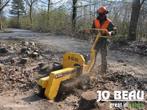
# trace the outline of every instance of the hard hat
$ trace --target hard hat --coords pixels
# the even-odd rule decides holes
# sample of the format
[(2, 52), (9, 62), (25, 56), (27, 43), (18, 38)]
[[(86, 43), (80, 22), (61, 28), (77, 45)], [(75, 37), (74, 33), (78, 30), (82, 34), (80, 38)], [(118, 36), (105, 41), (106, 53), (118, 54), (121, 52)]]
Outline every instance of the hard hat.
[(97, 13), (102, 14), (107, 14), (108, 12), (107, 8), (105, 6), (101, 6), (97, 11)]

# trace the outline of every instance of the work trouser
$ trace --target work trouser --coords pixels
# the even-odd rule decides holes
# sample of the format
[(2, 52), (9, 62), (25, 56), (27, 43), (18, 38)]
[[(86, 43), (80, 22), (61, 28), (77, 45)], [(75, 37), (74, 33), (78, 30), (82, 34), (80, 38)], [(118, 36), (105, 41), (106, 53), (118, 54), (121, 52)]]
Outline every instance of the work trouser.
[(99, 51), (100, 51), (101, 55), (101, 71), (102, 73), (106, 73), (107, 69), (107, 39), (105, 38), (100, 38), (98, 42), (97, 41), (95, 49), (96, 51), (96, 57)]

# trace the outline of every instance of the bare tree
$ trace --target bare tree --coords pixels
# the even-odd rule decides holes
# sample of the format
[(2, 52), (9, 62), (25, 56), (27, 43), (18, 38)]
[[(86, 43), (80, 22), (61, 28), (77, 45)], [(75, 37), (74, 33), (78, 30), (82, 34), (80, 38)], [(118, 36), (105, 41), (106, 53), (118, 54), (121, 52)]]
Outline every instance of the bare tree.
[(73, 1), (72, 8), (72, 25), (74, 30), (76, 26), (76, 22), (77, 12), (77, 5), (76, 7), (78, 0), (73, 0), (72, 3)]
[(48, 15), (47, 13), (48, 21), (48, 26), (50, 22), (49, 23), (50, 19), (50, 12), (51, 0), (48, 0)]
[(146, 0), (133, 0), (132, 7), (132, 11), (130, 23), (128, 36), (128, 40), (136, 40), (136, 34), (138, 21), (140, 13), (141, 8), (143, 4), (145, 1)]
[(11, 0), (0, 0), (0, 29), (1, 31), (3, 27), (2, 24), (2, 13), (3, 9), (7, 6), (10, 1)]
[(48, 15), (50, 11), (51, 0), (48, 0)]
[(29, 15), (31, 26), (33, 21), (32, 15), (33, 7), (33, 5), (39, 0), (25, 0), (26, 3), (29, 7)]

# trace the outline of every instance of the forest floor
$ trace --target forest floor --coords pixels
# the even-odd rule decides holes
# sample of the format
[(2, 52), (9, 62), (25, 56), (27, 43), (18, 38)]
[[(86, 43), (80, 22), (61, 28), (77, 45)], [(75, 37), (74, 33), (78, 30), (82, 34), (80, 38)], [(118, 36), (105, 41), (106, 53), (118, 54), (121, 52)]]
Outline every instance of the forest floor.
[[(111, 45), (108, 51), (108, 70), (106, 75), (101, 74), (99, 70), (100, 66), (100, 55), (98, 55), (96, 64), (94, 68), (90, 74), (90, 83), (86, 90), (78, 88), (73, 92), (75, 93), (68, 94), (65, 98), (58, 102), (53, 102), (46, 99), (42, 98), (35, 94), (36, 81), (40, 75), (48, 73), (52, 66), (52, 62), (60, 62), (64, 53), (69, 51), (82, 53), (87, 54), (90, 48), (90, 44), (88, 41), (64, 36), (55, 35), (47, 33), (40, 33), (32, 32), (27, 30), (11, 29), (11, 33), (0, 33), (0, 100), (0, 110), (46, 110), (44, 109), (53, 110), (76, 110), (79, 106), (80, 95), (76, 95), (85, 91), (90, 90), (95, 92), (98, 90), (107, 90), (111, 91), (118, 90), (142, 90), (147, 91), (147, 42), (134, 42), (128, 43), (123, 46), (120, 44), (115, 44)], [(98, 108), (92, 110), (110, 110), (109, 104), (105, 103), (98, 103)], [(147, 110), (147, 105), (145, 102), (144, 110)], [(147, 96), (145, 93), (145, 97), (147, 100)], [(126, 110), (129, 110), (127, 107)], [(136, 109), (129, 109), (134, 110)]]

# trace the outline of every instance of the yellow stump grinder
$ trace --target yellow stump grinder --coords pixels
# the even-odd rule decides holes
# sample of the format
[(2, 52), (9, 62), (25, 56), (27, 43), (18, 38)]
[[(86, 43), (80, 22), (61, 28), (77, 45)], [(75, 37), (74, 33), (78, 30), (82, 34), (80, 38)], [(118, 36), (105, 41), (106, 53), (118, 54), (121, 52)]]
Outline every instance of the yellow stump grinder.
[[(96, 52), (97, 54), (96, 46), (101, 38), (110, 38), (109, 35), (109, 34), (106, 30), (100, 29), (90, 29), (90, 32), (95, 33), (95, 39), (90, 50), (90, 57), (88, 61), (85, 60), (87, 60), (82, 54), (78, 53), (69, 52), (64, 54), (63, 57), (63, 62), (61, 63), (62, 67), (62, 68), (59, 69), (51, 72), (49, 74), (47, 77), (40, 78), (38, 82), (38, 85), (41, 86), (42, 89), (44, 89), (44, 93), (45, 97), (49, 99), (50, 100), (54, 100), (56, 97), (59, 91), (59, 89), (61, 85), (61, 83), (67, 80), (69, 80), (78, 77), (82, 74), (89, 73), (92, 69), (93, 68), (96, 61)], [(105, 36), (102, 36), (102, 32), (103, 34), (105, 31)]]

